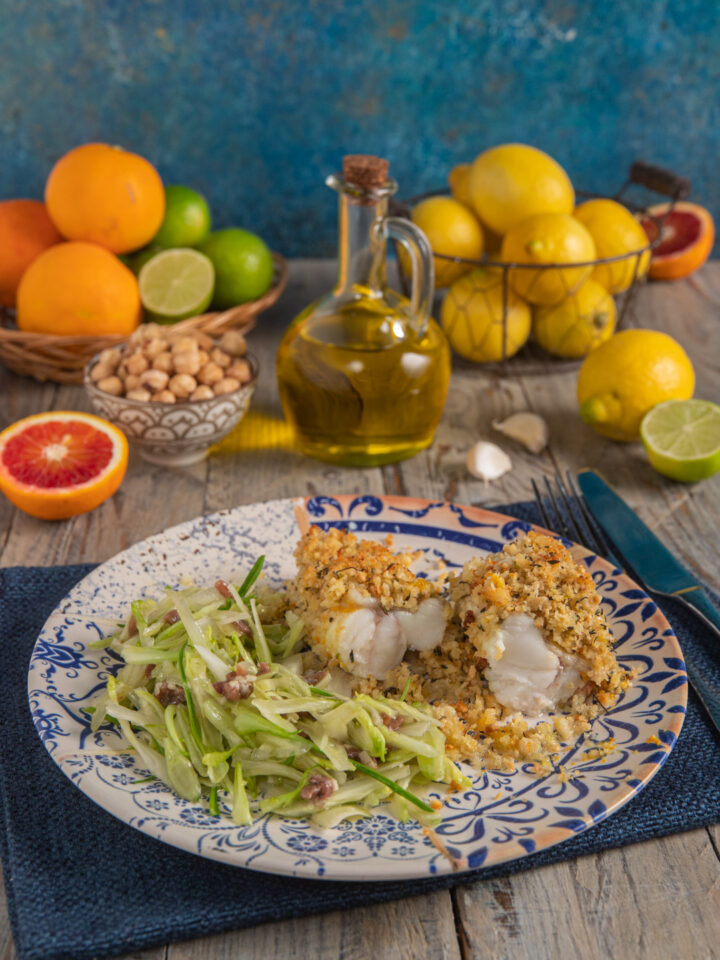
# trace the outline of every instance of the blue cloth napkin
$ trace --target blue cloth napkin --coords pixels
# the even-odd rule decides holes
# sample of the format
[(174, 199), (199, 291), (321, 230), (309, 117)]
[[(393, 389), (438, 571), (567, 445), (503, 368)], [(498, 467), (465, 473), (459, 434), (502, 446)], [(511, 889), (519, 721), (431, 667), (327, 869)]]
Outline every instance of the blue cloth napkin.
[[(457, 876), (381, 883), (335, 882), (277, 877), (212, 862), (163, 844), (119, 822), (84, 796), (56, 767), (39, 740), (30, 720), (26, 691), (28, 662), (34, 642), (47, 616), (72, 586), (93, 568), (90, 564), (52, 568), (20, 567), (0, 569), (0, 639), (4, 648), (0, 679), (0, 845), (10, 916), (19, 960), (82, 960), (127, 953), (160, 944), (267, 922), (391, 900), (499, 876), (651, 838), (720, 822), (720, 741), (691, 691), (686, 723), (674, 752), (645, 790), (613, 816), (592, 829), (553, 848), (509, 864)], [(662, 603), (682, 643), (711, 681), (720, 687), (720, 657), (713, 656), (714, 639), (676, 603)], [(501, 509), (522, 519), (539, 521), (532, 504), (515, 504)]]

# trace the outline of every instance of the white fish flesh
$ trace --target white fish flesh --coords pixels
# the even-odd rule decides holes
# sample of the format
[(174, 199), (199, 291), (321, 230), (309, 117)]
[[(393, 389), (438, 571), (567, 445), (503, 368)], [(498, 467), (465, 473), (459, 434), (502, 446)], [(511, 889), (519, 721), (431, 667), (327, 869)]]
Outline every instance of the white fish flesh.
[(446, 622), (446, 604), (437, 597), (425, 598), (414, 612), (398, 609), (385, 612), (376, 600), (352, 590), (347, 595), (354, 607), (349, 612), (334, 615), (332, 621), (327, 624), (324, 644), (329, 654), (336, 656), (345, 670), (357, 676), (381, 679), (402, 661), (408, 649), (419, 651), (432, 649), (442, 641)]
[(485, 670), (485, 676), (492, 692), (503, 706), (531, 717), (546, 713), (570, 697), (581, 684), (581, 671), (584, 665), (582, 660), (555, 649), (548, 644), (531, 618), (525, 614), (512, 614), (497, 628), (491, 639), (493, 653)]

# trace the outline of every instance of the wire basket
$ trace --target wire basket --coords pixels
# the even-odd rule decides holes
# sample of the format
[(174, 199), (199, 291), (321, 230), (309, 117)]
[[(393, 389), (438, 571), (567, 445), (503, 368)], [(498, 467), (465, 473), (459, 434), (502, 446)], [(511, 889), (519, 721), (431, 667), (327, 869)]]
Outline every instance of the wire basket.
[[(0, 309), (0, 359), (12, 372), (33, 377), (40, 382), (51, 381), (63, 384), (78, 384), (83, 382), (83, 369), (92, 357), (106, 348), (118, 346), (127, 341), (127, 336), (65, 336), (20, 331), (15, 323), (14, 312)], [(245, 333), (252, 329), (258, 316), (276, 302), (285, 288), (288, 277), (288, 265), (282, 256), (274, 252), (274, 278), (271, 288), (261, 297), (221, 312), (213, 312), (189, 318), (174, 325), (175, 329), (197, 329), (215, 338), (231, 328)]]
[[(661, 240), (663, 222), (676, 202), (683, 200), (689, 195), (691, 187), (690, 181), (670, 171), (642, 161), (635, 161), (630, 168), (628, 178), (613, 196), (577, 190), (577, 196), (582, 199), (609, 198), (622, 204), (632, 213), (650, 219), (656, 224), (655, 239), (639, 249), (629, 253), (570, 264), (566, 263), (530, 264), (498, 260), (485, 256), (478, 260), (433, 253), (436, 259), (472, 267), (496, 268), (500, 273), (499, 282), (502, 286), (502, 358), (496, 362), (481, 363), (483, 369), (507, 372), (510, 362), (514, 373), (548, 373), (548, 360), (565, 368), (577, 367), (583, 359), (565, 359), (547, 353), (532, 338), (514, 355), (508, 357), (508, 310), (511, 287), (511, 272), (517, 270), (531, 270), (537, 272), (558, 270), (558, 277), (565, 278), (564, 271), (610, 265), (626, 262), (631, 276), (629, 287), (614, 296), (617, 313), (616, 331), (631, 326), (635, 318), (635, 307), (639, 285), (647, 279), (640, 269), (644, 257), (648, 256)], [(669, 199), (669, 203), (661, 218), (651, 214), (647, 206), (633, 201), (627, 194), (634, 187), (640, 187)], [(447, 187), (420, 194), (400, 203), (392, 203), (392, 213), (410, 218), (411, 208), (428, 197), (447, 195), (450, 191)], [(399, 272), (403, 292), (409, 296), (409, 279), (401, 268)], [(588, 276), (571, 286), (566, 286), (566, 296), (573, 295)], [(476, 363), (464, 361), (468, 366), (477, 367)]]

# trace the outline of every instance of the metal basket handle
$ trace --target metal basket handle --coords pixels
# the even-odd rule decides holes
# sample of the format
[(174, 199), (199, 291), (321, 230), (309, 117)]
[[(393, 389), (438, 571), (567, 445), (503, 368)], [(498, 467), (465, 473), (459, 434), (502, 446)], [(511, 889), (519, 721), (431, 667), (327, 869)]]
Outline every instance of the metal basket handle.
[(674, 201), (684, 200), (689, 196), (691, 189), (691, 184), (690, 180), (664, 168), (646, 162), (638, 159), (630, 167), (629, 182), (642, 186), (654, 192), (670, 198)]

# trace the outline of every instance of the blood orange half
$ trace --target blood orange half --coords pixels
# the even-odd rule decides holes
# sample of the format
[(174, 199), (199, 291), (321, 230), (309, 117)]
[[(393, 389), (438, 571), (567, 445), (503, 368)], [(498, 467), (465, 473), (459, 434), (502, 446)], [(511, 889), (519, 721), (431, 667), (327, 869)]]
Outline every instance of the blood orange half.
[[(676, 202), (669, 214), (667, 204), (656, 205), (647, 211), (652, 217), (661, 218), (667, 213), (661, 224), (660, 244), (653, 250), (649, 273), (650, 279), (671, 280), (685, 277), (700, 267), (708, 258), (713, 246), (715, 234), (713, 218), (709, 212), (701, 206), (687, 202)], [(655, 220), (648, 218), (643, 221), (643, 226), (650, 240), (654, 241), (657, 237), (658, 227)]]
[(90, 414), (61, 411), (30, 416), (6, 428), (0, 435), (0, 489), (11, 502), (28, 514), (44, 519), (64, 519), (93, 509), (113, 494), (120, 486), (127, 467), (128, 447), (124, 434), (107, 421)]

